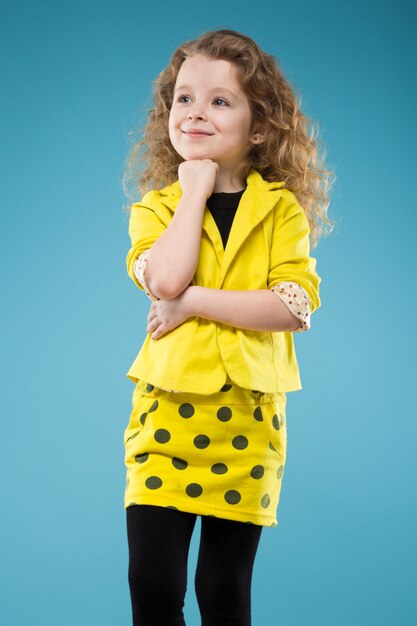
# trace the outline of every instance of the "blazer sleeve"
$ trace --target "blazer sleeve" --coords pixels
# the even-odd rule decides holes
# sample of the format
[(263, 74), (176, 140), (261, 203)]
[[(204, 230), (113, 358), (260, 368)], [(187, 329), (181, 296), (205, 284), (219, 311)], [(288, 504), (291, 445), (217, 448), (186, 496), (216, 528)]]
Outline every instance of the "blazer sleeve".
[(134, 282), (138, 288), (145, 292), (145, 288), (139, 281), (134, 270), (135, 261), (144, 251), (150, 248), (164, 231), (166, 227), (152, 208), (152, 202), (155, 192), (154, 190), (150, 190), (145, 194), (140, 202), (132, 204), (130, 214), (128, 231), (131, 242), (131, 247), (127, 253), (126, 260), (127, 273)]
[[(308, 295), (310, 303), (310, 314), (320, 307), (319, 286), (321, 279), (316, 271), (316, 259), (310, 256), (310, 242), (309, 238), (310, 230), (309, 222), (303, 209), (297, 200), (295, 194), (287, 190), (288, 197), (283, 196), (274, 209), (273, 216), (273, 230), (270, 254), (270, 260), (268, 278), (268, 290), (282, 282), (291, 281), (301, 285)], [(284, 207), (285, 198), (287, 200)]]

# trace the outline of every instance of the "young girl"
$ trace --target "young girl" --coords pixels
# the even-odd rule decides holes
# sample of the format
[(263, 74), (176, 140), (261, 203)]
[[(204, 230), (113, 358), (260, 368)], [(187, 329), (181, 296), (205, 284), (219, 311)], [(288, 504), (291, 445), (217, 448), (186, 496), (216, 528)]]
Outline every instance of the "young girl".
[[(129, 225), (131, 247), (126, 258), (128, 274), (152, 302), (147, 319), (147, 336), (127, 375), (135, 384), (130, 419), (123, 436), (127, 471), (125, 498), (129, 552), (129, 579), (134, 625), (184, 625), (183, 606), (186, 589), (188, 550), (197, 515), (201, 515), (201, 534), (195, 585), (203, 626), (248, 626), (251, 622), (251, 576), (262, 527), (277, 527), (277, 509), (287, 456), (286, 393), (301, 388), (292, 332), (309, 331), (311, 315), (320, 305), (316, 260), (310, 256), (310, 235), (314, 246), (322, 233), (317, 218), (331, 224), (326, 214), (330, 173), (318, 158), (316, 141), (307, 132), (307, 119), (300, 111), (293, 92), (273, 56), (263, 52), (253, 40), (237, 31), (216, 29), (178, 47), (154, 84), (154, 100), (142, 140), (133, 148), (125, 178), (138, 184), (142, 199), (131, 206)], [(141, 145), (145, 146), (145, 169), (138, 169), (137, 159)]]

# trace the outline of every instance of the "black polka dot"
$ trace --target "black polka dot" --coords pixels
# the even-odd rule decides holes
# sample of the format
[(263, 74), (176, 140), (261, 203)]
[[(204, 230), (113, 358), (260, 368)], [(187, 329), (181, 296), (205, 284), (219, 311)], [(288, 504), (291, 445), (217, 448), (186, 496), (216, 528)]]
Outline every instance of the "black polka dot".
[(146, 479), (145, 484), (147, 488), (152, 489), (157, 489), (161, 487), (163, 483), (162, 482), (161, 478), (157, 476), (151, 476)]
[(272, 442), (269, 441), (269, 446), (271, 450), (276, 451), (275, 447), (273, 446)]
[(147, 417), (147, 413), (145, 412), (146, 413), (142, 413), (140, 417), (140, 421), (144, 426), (146, 418)]
[(149, 392), (153, 391), (154, 387), (155, 386), (150, 383), (147, 383), (146, 388), (146, 393), (150, 393)]
[(148, 412), (152, 412), (158, 409), (159, 403), (157, 399), (153, 402), (153, 403), (151, 407), (149, 408)]
[(135, 456), (135, 460), (139, 463), (143, 463), (148, 460), (149, 454), (150, 453), (140, 453), (142, 454), (138, 454)]
[(262, 465), (258, 464), (253, 467), (250, 473), (251, 477), (255, 479), (259, 479), (263, 477), (264, 475), (264, 468)]
[(270, 498), (269, 494), (265, 494), (262, 498), (261, 500), (261, 504), (263, 508), (267, 508), (270, 504)]
[(200, 434), (195, 437), (193, 441), (196, 448), (202, 449), (207, 447), (210, 443), (210, 439), (207, 435), (203, 434)]
[(135, 502), (130, 502), (127, 506), (127, 507), (132, 506), (134, 506), (138, 504)]
[(225, 501), (230, 504), (236, 504), (240, 502), (241, 498), (241, 494), (236, 490), (229, 490), (225, 493), (224, 497)]
[(190, 483), (186, 488), (186, 492), (188, 496), (193, 497), (197, 497), (201, 495), (203, 491), (203, 489), (200, 484), (196, 483)]
[(232, 387), (232, 385), (230, 384), (224, 384), (220, 390), (221, 392), (225, 392), (230, 390)]
[(169, 431), (167, 429), (161, 428), (159, 429), (158, 429), (154, 432), (154, 436), (155, 440), (159, 443), (166, 443), (171, 439), (171, 435)]
[(223, 406), (218, 409), (217, 413), (217, 417), (220, 421), (225, 422), (229, 421), (231, 419), (232, 415), (232, 410), (227, 406)]
[(211, 471), (216, 474), (223, 474), (227, 472), (228, 470), (228, 468), (226, 464), (222, 463), (216, 463), (211, 466)]
[(177, 507), (173, 505), (168, 505), (164, 508), (176, 510), (178, 511), (179, 510), (178, 507)]
[(277, 471), (277, 478), (280, 479), (281, 479), (282, 475), (283, 475), (284, 467), (283, 465), (280, 465)]
[(254, 411), (253, 414), (255, 420), (259, 421), (263, 421), (263, 417), (262, 413), (261, 408), (260, 406), (257, 406)]
[(188, 403), (184, 403), (182, 404), (181, 404), (178, 410), (179, 414), (184, 418), (189, 418), (193, 416), (195, 411), (194, 407), (192, 404)]
[(188, 462), (182, 459), (177, 457), (173, 457), (172, 459), (172, 463), (175, 468), (181, 470), (186, 469), (188, 466)]
[(275, 430), (279, 430), (280, 428), (280, 423), (277, 414), (274, 414), (272, 418), (272, 424)]
[(237, 449), (245, 449), (248, 445), (248, 440), (246, 436), (242, 435), (238, 435), (233, 438), (232, 443), (233, 447)]

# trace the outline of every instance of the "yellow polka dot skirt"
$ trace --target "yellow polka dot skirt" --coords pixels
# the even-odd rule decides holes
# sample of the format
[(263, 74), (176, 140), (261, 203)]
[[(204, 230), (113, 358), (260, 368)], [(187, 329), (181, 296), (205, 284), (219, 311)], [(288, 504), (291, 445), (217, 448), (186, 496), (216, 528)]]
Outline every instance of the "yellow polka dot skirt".
[(272, 527), (278, 526), (277, 511), (286, 457), (287, 440), (286, 423), (286, 393), (269, 394), (242, 388), (228, 380), (219, 392), (208, 395), (182, 392), (174, 393), (157, 388), (140, 379), (135, 386), (132, 398), (132, 410), (128, 425), (124, 432), (125, 463), (127, 468), (124, 508), (134, 504), (151, 504), (184, 511)]

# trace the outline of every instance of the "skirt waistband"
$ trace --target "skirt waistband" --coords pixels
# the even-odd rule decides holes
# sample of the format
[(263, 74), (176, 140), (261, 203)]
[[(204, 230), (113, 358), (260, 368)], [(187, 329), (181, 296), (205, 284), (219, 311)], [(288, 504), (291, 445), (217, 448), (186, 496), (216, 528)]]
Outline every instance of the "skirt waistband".
[(209, 394), (200, 394), (191, 392), (168, 390), (154, 386), (141, 379), (137, 380), (135, 391), (147, 396), (157, 398), (163, 396), (174, 402), (180, 403), (193, 402), (201, 404), (222, 404), (226, 403), (241, 404), (252, 404), (256, 405), (260, 404), (269, 403), (277, 396), (285, 396), (285, 392), (267, 393), (241, 387), (232, 382), (228, 375), (226, 382), (219, 391)]

